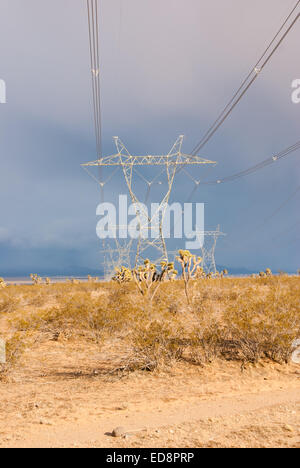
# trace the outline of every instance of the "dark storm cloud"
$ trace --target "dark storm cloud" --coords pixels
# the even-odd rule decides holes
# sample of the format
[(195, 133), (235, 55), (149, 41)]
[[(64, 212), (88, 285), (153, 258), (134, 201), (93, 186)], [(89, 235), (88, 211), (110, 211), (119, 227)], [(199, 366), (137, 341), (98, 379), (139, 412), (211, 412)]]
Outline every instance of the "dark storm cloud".
[[(7, 270), (24, 253), (23, 265), (53, 267), (53, 258), (61, 266), (79, 265), (95, 267), (98, 246), (95, 231), (96, 222), (95, 211), (99, 198), (98, 186), (81, 170), (80, 163), (96, 158), (93, 130), (86, 13), (84, 0), (1, 0), (0, 37), (0, 77), (7, 83), (7, 104), (0, 105), (1, 197), (0, 240), (0, 269)], [(295, 2), (276, 0), (253, 0), (250, 4), (236, 0), (212, 2), (193, 0), (103, 0), (101, 4), (101, 55), (104, 152), (110, 155), (114, 150), (111, 135), (119, 135), (133, 153), (158, 153), (167, 151), (178, 134), (185, 133), (184, 152), (190, 151), (227, 102), (264, 49)], [(257, 232), (256, 228), (296, 188), (300, 181), (299, 156), (293, 157), (246, 179), (222, 186), (202, 186), (193, 200), (206, 202), (206, 226), (211, 229), (218, 224), (230, 235), (219, 248), (218, 263), (238, 266), (261, 267), (267, 264), (276, 268), (296, 269), (300, 262), (298, 245), (288, 241), (280, 245), (270, 239), (293, 224), (297, 216), (299, 197), (294, 200), (271, 221)], [(207, 174), (209, 178), (223, 177), (253, 165), (299, 140), (300, 106), (291, 103), (291, 82), (300, 75), (298, 57), (300, 22), (290, 34), (243, 100), (203, 151), (203, 156), (218, 161), (218, 166)], [(186, 179), (177, 184), (174, 199), (185, 201), (191, 189), (191, 181)], [(117, 176), (106, 189), (107, 200), (114, 199), (121, 185)], [(201, 170), (192, 174), (200, 178)], [(27, 258), (26, 248), (33, 254)], [(293, 233), (285, 239), (293, 240)]]

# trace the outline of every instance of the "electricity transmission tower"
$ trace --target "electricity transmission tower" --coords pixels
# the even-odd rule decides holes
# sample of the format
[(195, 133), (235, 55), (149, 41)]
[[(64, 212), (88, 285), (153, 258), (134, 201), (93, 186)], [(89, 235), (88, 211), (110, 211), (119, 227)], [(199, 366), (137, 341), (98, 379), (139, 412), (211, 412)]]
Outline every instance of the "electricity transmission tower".
[[(139, 232), (135, 262), (135, 266), (142, 264), (146, 258), (150, 257), (148, 254), (149, 250), (156, 252), (152, 259), (153, 263), (158, 264), (161, 260), (168, 261), (168, 254), (166, 244), (163, 233), (164, 218), (171, 193), (177, 169), (188, 165), (197, 165), (216, 164), (216, 162), (205, 159), (198, 156), (185, 154), (181, 152), (184, 135), (180, 135), (167, 155), (151, 155), (137, 156), (131, 155), (119, 137), (114, 137), (117, 153), (111, 156), (103, 157), (95, 161), (89, 162), (82, 165), (84, 167), (114, 166), (122, 169), (123, 174), (132, 202), (136, 208), (136, 216), (138, 220)], [(148, 186), (146, 199), (149, 195), (149, 192), (152, 185), (157, 178), (157, 175), (151, 181), (147, 181), (143, 175), (137, 171), (137, 167), (147, 167), (153, 167), (158, 166), (162, 167), (162, 171), (166, 176), (167, 184), (167, 188), (160, 202), (158, 203), (154, 213), (149, 214), (144, 204), (139, 201), (136, 191), (135, 182), (135, 174), (147, 182)], [(154, 225), (157, 235), (151, 238), (149, 231), (151, 225), (151, 231)]]
[(119, 268), (122, 266), (131, 269), (131, 258), (130, 258), (133, 240), (126, 240), (114, 239), (115, 243), (114, 248), (108, 243), (105, 244), (105, 250), (103, 250), (104, 258), (104, 277), (106, 280), (110, 280), (118, 267)]
[(201, 249), (202, 264), (201, 265), (206, 273), (211, 273), (215, 274), (217, 271), (215, 259), (215, 252), (217, 241), (220, 236), (225, 236), (226, 234), (220, 231), (220, 226), (217, 226), (217, 229), (214, 231), (204, 231), (204, 243)]

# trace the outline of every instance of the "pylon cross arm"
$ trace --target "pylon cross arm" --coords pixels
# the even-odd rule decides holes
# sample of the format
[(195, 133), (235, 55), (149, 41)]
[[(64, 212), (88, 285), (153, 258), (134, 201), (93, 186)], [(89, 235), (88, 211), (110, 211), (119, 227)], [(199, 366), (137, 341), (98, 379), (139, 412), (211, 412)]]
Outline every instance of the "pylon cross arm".
[(176, 141), (168, 154), (162, 155), (131, 155), (126, 147), (118, 137), (114, 137), (115, 144), (118, 152), (110, 156), (104, 157), (97, 160), (82, 164), (82, 166), (145, 166), (168, 165), (186, 165), (209, 164), (216, 164), (216, 161), (213, 161), (197, 156), (190, 155), (182, 153), (181, 150), (183, 139), (182, 134)]
[(217, 162), (201, 158), (198, 156), (192, 156), (178, 153), (171, 155), (156, 155), (134, 156), (130, 158), (126, 155), (118, 154), (103, 158), (83, 164), (81, 166), (148, 166), (177, 165), (175, 166), (184, 165), (193, 165), (210, 164), (214, 165)]

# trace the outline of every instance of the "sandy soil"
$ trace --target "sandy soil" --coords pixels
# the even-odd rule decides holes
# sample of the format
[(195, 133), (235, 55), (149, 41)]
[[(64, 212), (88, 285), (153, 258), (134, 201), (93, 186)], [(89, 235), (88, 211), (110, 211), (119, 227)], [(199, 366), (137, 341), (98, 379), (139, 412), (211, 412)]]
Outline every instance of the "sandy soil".
[[(168, 372), (156, 374), (146, 373), (136, 373), (122, 378), (101, 376), (100, 356), (94, 345), (83, 353), (79, 343), (71, 344), (58, 342), (42, 343), (33, 351), (28, 352), (22, 361), (5, 382), (0, 382), (0, 447), (211, 447), (300, 447), (300, 366), (295, 364), (281, 366), (270, 363), (248, 366), (242, 373), (239, 363), (218, 362), (204, 368), (182, 364)], [(128, 433), (124, 438), (113, 438), (110, 433), (116, 426), (123, 426)]]

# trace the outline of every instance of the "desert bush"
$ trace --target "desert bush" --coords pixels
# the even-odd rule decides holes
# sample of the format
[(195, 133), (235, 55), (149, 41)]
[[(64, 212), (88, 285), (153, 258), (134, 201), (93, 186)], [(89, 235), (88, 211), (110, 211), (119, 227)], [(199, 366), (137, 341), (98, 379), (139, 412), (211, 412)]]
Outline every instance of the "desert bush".
[(264, 298), (257, 298), (252, 291), (237, 300), (235, 304), (230, 306), (224, 316), (224, 321), (227, 333), (231, 341), (231, 348), (230, 352), (233, 357), (251, 362), (257, 362), (260, 358), (267, 357), (279, 362), (288, 362), (292, 351), (292, 342), (299, 336), (300, 330), (300, 298), (298, 289), (289, 288), (288, 290), (272, 288), (268, 292)]
[(8, 289), (0, 295), (0, 314), (3, 313), (11, 313), (18, 309), (18, 308), (20, 304), (20, 297), (19, 297), (11, 292), (8, 287)]
[(46, 291), (44, 286), (40, 285), (35, 285), (35, 292), (33, 295), (32, 291), (28, 291), (24, 292), (20, 298), (24, 306), (28, 306), (41, 307), (45, 305), (51, 296), (50, 297), (48, 289), (47, 291)]
[(189, 357), (194, 363), (202, 365), (203, 364), (210, 363), (215, 359), (222, 356), (226, 342), (226, 331), (221, 323), (217, 320), (215, 318), (203, 317), (189, 335), (190, 345)]
[(138, 301), (131, 302), (123, 291), (113, 291), (109, 296), (92, 299), (90, 293), (83, 292), (75, 293), (69, 297), (61, 298), (60, 303), (53, 307), (40, 310), (30, 314), (20, 313), (11, 323), (19, 331), (33, 330), (48, 333), (67, 332), (69, 336), (79, 333), (88, 333), (94, 339), (99, 340), (104, 333), (112, 334), (130, 326), (130, 320), (140, 312)]
[(186, 345), (182, 339), (182, 327), (176, 322), (152, 320), (147, 323), (142, 322), (134, 328), (131, 339), (132, 349), (132, 355), (127, 364), (128, 370), (143, 370), (152, 371), (158, 369), (169, 367), (175, 362), (182, 358), (183, 351)]

